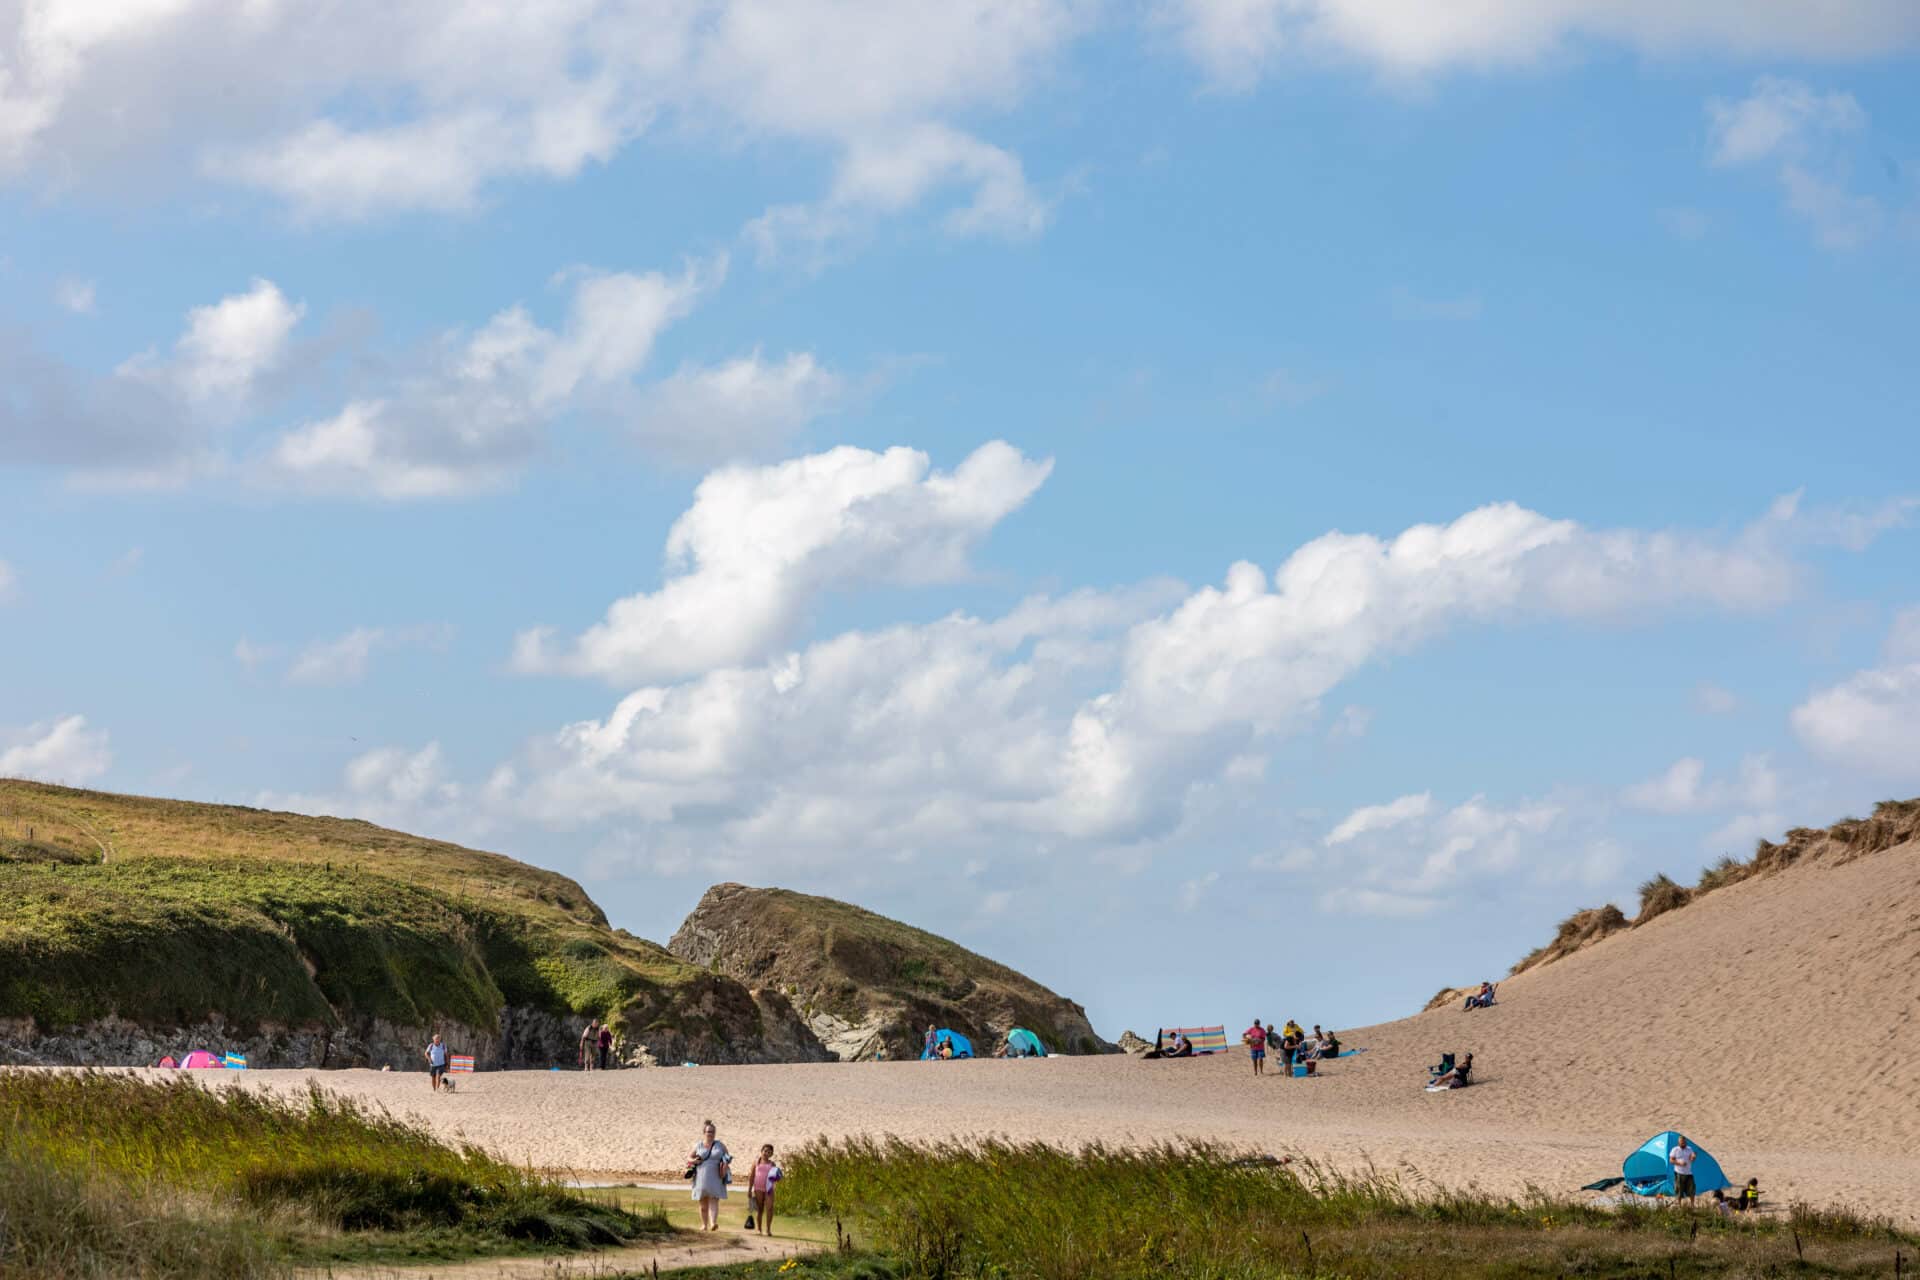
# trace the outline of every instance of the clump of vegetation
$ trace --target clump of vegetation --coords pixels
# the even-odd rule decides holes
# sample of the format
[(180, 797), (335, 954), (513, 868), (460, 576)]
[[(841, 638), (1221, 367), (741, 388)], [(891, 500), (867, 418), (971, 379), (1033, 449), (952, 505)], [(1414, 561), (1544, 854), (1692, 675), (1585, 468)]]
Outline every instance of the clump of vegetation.
[(26, 1275), (270, 1275), (287, 1260), (393, 1254), (488, 1252), (611, 1244), (667, 1229), (660, 1214), (636, 1214), (568, 1192), (554, 1181), (499, 1160), (474, 1147), (447, 1147), (418, 1127), (315, 1089), (296, 1101), (240, 1088), (214, 1091), (186, 1079), (158, 1083), (112, 1072), (53, 1073), (0, 1071), (0, 1275), (17, 1263)]
[[(1326, 1276), (1404, 1280), (1577, 1275), (1625, 1280), (1652, 1274), (1702, 1276), (1760, 1273), (1767, 1261), (1795, 1270), (1796, 1244), (1775, 1220), (1725, 1220), (1710, 1213), (1641, 1209), (1618, 1212), (1540, 1193), (1517, 1199), (1448, 1190), (1377, 1173), (1347, 1177), (1306, 1160), (1288, 1163), (1196, 1142), (1137, 1149), (1088, 1148), (1075, 1152), (1040, 1143), (924, 1144), (855, 1139), (811, 1145), (794, 1154), (783, 1189), (791, 1210), (839, 1219), (857, 1242), (893, 1259), (907, 1277), (1031, 1277), (1035, 1280), (1183, 1280)], [(1825, 1227), (1801, 1231), (1799, 1246), (1822, 1275), (1867, 1276), (1886, 1266), (1885, 1234), (1873, 1242)]]
[(1576, 951), (1614, 932), (1630, 927), (1630, 922), (1617, 906), (1610, 903), (1600, 907), (1578, 911), (1561, 922), (1552, 941), (1546, 945), (1532, 951), (1510, 970), (1510, 976)]
[(1686, 905), (1692, 898), (1692, 892), (1680, 885), (1664, 873), (1659, 873), (1643, 882), (1638, 889), (1640, 904), (1639, 911), (1633, 922), (1634, 926), (1642, 925), (1661, 915)]

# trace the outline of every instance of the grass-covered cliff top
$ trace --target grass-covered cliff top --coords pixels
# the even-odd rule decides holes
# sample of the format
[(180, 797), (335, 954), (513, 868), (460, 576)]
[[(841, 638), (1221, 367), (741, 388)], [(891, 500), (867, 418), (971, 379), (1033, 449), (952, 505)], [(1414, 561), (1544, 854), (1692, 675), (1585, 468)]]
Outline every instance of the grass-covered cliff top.
[(185, 1025), (217, 1013), (237, 1028), (348, 1025), (370, 1018), (416, 1027), (440, 1016), (490, 1030), (503, 1004), (556, 1013), (619, 1014), (629, 1034), (701, 1015), (685, 1007), (714, 980), (654, 944), (607, 928), (603, 913), (575, 882), (512, 859), (351, 821), (0, 781), (0, 1017), (30, 1017), (45, 1030), (114, 1015), (147, 1025)]

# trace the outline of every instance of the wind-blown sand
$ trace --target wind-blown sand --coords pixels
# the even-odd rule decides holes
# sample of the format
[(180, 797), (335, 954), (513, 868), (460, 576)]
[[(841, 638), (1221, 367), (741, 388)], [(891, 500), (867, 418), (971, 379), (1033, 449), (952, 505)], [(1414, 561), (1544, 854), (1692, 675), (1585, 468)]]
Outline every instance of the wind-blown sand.
[[(467, 1076), (454, 1096), (432, 1096), (422, 1074), (357, 1071), (205, 1073), (209, 1083), (304, 1088), (306, 1080), (387, 1106), (521, 1161), (586, 1176), (676, 1170), (708, 1116), (737, 1152), (768, 1140), (787, 1150), (818, 1134), (889, 1133), (916, 1140), (992, 1133), (1072, 1144), (1207, 1137), (1262, 1151), (1296, 1151), (1351, 1168), (1368, 1162), (1451, 1185), (1517, 1193), (1530, 1184), (1561, 1193), (1618, 1171), (1622, 1157), (1655, 1131), (1678, 1127), (1715, 1155), (1736, 1183), (1756, 1175), (1770, 1201), (1847, 1202), (1920, 1224), (1920, 846), (1908, 845), (1842, 865), (1813, 864), (1725, 889), (1642, 927), (1501, 984), (1499, 1006), (1467, 1014), (1452, 1008), (1370, 1028), (1340, 1028), (1347, 1043), (1369, 1051), (1334, 1064), (1320, 1080), (1253, 1079), (1243, 1052), (1181, 1063), (1125, 1058), (678, 1068), (596, 1074), (520, 1072)], [(1233, 1034), (1258, 1014), (1324, 1021), (1338, 1012), (1277, 1000), (1233, 1015), (1197, 993), (1185, 1013), (1227, 1022)], [(1423, 1067), (1444, 1050), (1476, 1053), (1476, 1087), (1427, 1095)], [(1434, 974), (1434, 986), (1469, 975)]]

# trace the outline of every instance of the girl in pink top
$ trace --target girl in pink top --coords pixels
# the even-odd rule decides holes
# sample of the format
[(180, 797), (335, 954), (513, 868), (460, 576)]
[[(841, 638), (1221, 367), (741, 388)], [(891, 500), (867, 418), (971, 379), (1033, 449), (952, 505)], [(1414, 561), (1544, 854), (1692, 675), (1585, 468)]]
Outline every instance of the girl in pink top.
[(763, 1144), (752, 1171), (749, 1194), (750, 1200), (756, 1211), (758, 1232), (771, 1235), (776, 1184), (783, 1176), (783, 1171), (774, 1159), (773, 1144)]

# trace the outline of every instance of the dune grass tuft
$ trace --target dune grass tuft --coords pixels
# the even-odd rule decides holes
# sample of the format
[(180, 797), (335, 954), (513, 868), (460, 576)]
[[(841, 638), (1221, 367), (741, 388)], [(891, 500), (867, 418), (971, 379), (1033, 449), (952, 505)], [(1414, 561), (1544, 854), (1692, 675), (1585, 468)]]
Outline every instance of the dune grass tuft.
[[(1031, 1277), (1035, 1280), (1229, 1280), (1292, 1276), (1389, 1277), (1408, 1280), (1573, 1275), (1637, 1280), (1650, 1274), (1691, 1276), (1754, 1275), (1795, 1256), (1795, 1245), (1778, 1221), (1722, 1219), (1703, 1207), (1695, 1212), (1634, 1206), (1619, 1210), (1541, 1193), (1513, 1199), (1428, 1184), (1411, 1174), (1344, 1174), (1303, 1159), (1286, 1163), (1198, 1141), (1131, 1150), (1096, 1145), (1076, 1152), (1037, 1142), (922, 1145), (859, 1138), (813, 1144), (794, 1153), (783, 1190), (791, 1210), (840, 1221), (854, 1249), (876, 1250), (909, 1277)], [(1872, 1275), (1890, 1259), (1884, 1234), (1869, 1244), (1843, 1210), (1829, 1223), (1801, 1230), (1800, 1246), (1825, 1275)]]

